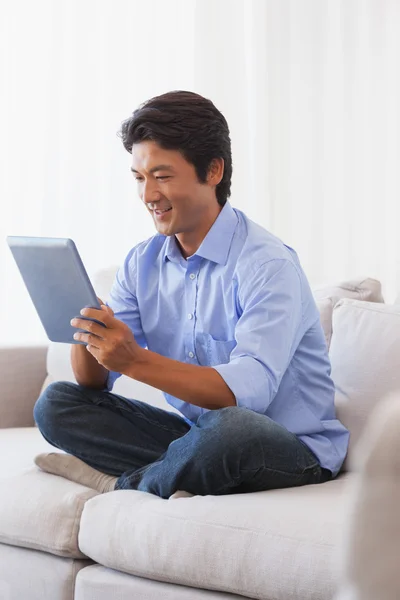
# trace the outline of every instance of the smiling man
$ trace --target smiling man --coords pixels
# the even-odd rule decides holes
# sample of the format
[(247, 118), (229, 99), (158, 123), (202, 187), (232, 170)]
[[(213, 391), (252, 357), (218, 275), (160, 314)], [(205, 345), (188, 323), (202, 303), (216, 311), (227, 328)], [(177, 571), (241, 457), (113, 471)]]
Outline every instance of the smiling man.
[[(349, 433), (335, 417), (334, 392), (326, 346), (316, 305), (296, 252), (229, 204), (232, 168), (228, 123), (212, 102), (194, 93), (177, 91), (144, 102), (122, 126), (120, 134), (126, 150), (132, 154), (131, 168), (140, 198), (153, 219), (158, 234), (132, 248), (117, 274), (107, 303), (100, 310), (84, 309), (82, 315), (102, 321), (105, 326), (75, 318), (71, 325), (89, 330), (74, 337), (87, 345), (73, 345), (71, 359), (77, 383), (59, 382), (51, 384), (39, 397), (33, 414), (45, 439), (68, 454), (41, 454), (34, 460), (39, 467), (102, 492), (118, 489), (136, 489), (167, 498), (184, 492), (199, 495), (239, 493), (320, 483), (336, 477), (346, 455)], [(111, 393), (115, 381), (121, 374), (164, 391), (167, 402), (179, 411), (180, 415)]]

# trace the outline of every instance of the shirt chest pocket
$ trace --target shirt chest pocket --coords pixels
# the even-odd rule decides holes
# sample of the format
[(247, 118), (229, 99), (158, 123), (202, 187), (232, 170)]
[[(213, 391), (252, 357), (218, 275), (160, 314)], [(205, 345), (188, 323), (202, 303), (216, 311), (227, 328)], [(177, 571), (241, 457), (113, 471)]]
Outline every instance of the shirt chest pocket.
[(231, 353), (236, 345), (236, 340), (217, 340), (209, 334), (199, 333), (196, 337), (196, 353), (200, 365), (205, 366), (215, 366), (219, 364), (225, 364), (229, 362)]

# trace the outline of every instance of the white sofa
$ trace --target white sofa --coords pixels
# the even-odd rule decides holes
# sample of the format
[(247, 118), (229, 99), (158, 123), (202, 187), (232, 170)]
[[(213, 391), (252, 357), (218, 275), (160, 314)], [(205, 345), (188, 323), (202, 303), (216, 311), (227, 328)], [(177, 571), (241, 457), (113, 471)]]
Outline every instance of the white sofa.
[[(117, 491), (103, 495), (75, 483), (40, 471), (32, 462), (36, 454), (51, 448), (42, 438), (33, 422), (32, 409), (42, 387), (55, 380), (74, 380), (69, 360), (70, 346), (50, 343), (49, 348), (0, 348), (0, 600), (132, 600), (199, 600), (253, 598), (268, 600), (329, 600), (336, 594), (341, 567), (341, 545), (351, 483), (357, 475), (349, 470), (324, 484), (241, 495), (195, 497), (166, 500), (138, 491)], [(400, 307), (384, 305), (379, 282), (365, 279), (338, 286), (320, 287), (315, 293), (330, 350), (333, 377), (337, 387), (337, 415), (351, 431), (350, 455), (374, 407), (389, 393), (400, 389)], [(168, 407), (159, 391), (122, 376), (115, 384), (114, 392), (164, 407)], [(95, 281), (96, 293), (103, 298), (107, 297), (115, 269), (110, 269), (99, 274)]]

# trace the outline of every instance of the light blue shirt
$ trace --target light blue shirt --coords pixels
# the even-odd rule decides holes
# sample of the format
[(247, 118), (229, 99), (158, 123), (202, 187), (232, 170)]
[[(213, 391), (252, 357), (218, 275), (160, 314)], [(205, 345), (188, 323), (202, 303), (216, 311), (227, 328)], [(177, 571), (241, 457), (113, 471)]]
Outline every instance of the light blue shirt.
[[(335, 417), (334, 389), (326, 344), (317, 308), (308, 283), (295, 252), (227, 202), (196, 253), (186, 260), (182, 257), (174, 236), (168, 237), (158, 234), (134, 247), (128, 254), (117, 274), (107, 303), (114, 311), (116, 317), (128, 325), (140, 345), (169, 358), (190, 364), (213, 367), (222, 377), (235, 396), (237, 405), (266, 415), (298, 436), (316, 455), (322, 467), (329, 469), (336, 475), (346, 455), (349, 433)], [(187, 421), (194, 423), (207, 410), (165, 394), (168, 403), (178, 409)], [(119, 374), (111, 371), (106, 385), (110, 391)]]

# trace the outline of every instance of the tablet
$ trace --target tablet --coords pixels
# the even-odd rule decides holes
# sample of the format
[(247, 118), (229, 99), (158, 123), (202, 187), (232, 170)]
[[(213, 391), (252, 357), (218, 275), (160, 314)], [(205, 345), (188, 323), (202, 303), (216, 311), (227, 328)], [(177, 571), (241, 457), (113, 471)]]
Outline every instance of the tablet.
[(68, 238), (57, 238), (14, 236), (8, 236), (7, 241), (37, 312), (48, 337), (50, 341), (74, 344), (86, 344), (85, 342), (73, 340), (73, 333), (84, 330), (70, 326), (71, 319), (75, 317), (90, 320), (80, 315), (80, 310), (85, 307), (100, 308), (96, 294), (87, 274), (74, 242)]

